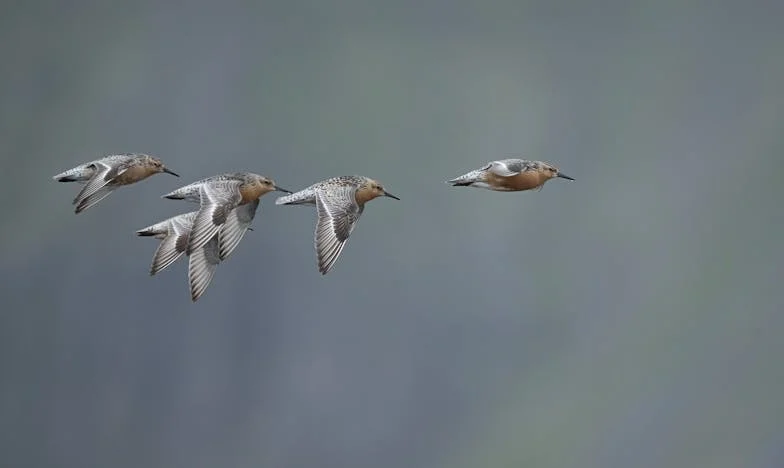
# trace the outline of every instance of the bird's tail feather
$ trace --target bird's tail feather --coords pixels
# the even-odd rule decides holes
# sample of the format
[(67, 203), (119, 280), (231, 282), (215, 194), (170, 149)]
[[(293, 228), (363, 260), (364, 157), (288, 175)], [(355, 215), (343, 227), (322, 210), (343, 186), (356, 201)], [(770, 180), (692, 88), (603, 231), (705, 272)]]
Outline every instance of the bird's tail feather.
[(453, 179), (446, 181), (446, 183), (455, 186), (469, 186), (475, 183), (479, 182), (483, 182), (485, 179), (485, 175), (484, 171), (479, 170), (475, 170), (470, 172)]

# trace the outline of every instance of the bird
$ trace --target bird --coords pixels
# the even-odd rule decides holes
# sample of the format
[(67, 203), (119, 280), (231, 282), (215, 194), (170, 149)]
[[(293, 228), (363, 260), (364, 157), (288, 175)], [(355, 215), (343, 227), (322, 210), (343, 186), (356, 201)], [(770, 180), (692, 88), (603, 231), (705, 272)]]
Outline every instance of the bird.
[(334, 177), (314, 184), (300, 191), (276, 199), (276, 205), (316, 205), (317, 219), (314, 237), (314, 245), (317, 255), (318, 271), (325, 276), (331, 269), (340, 255), (348, 239), (363, 211), (366, 203), (375, 198), (382, 196), (400, 200), (397, 196), (388, 193), (379, 182), (368, 177), (354, 175)]
[[(152, 237), (161, 241), (155, 252), (150, 270), (150, 275), (154, 275), (166, 268), (186, 253), (188, 241), (194, 219), (199, 211), (195, 211), (175, 216), (137, 231), (138, 236)], [(203, 295), (214, 276), (217, 265), (221, 262), (218, 235), (214, 235), (206, 244), (189, 255), (189, 263), (188, 276), (192, 302), (196, 302)]]
[(71, 203), (76, 205), (75, 210), (77, 214), (93, 206), (120, 186), (128, 185), (138, 182), (158, 173), (166, 173), (179, 177), (179, 175), (166, 167), (158, 158), (143, 153), (120, 153), (106, 156), (100, 159), (85, 163), (54, 176), (53, 180), (61, 182), (77, 182), (85, 185)]
[(260, 197), (271, 191), (292, 192), (280, 187), (270, 178), (249, 172), (234, 172), (208, 177), (179, 188), (163, 196), (163, 198), (199, 202), (200, 206), (193, 217), (187, 239), (181, 240), (179, 244), (189, 259), (188, 273), (192, 299), (194, 303), (203, 293), (213, 276), (217, 264), (227, 259), (240, 242), (251, 223), (260, 204)]
[(200, 207), (193, 222), (193, 228), (187, 244), (186, 254), (201, 247), (215, 235), (220, 233), (219, 238), (221, 259), (225, 259), (239, 243), (253, 218), (258, 207), (260, 197), (271, 191), (292, 192), (280, 187), (270, 178), (249, 172), (234, 172), (208, 177), (179, 188), (163, 196), (168, 199), (200, 202)]
[(482, 188), (495, 191), (522, 191), (536, 189), (540, 190), (548, 180), (553, 178), (574, 179), (560, 172), (558, 168), (546, 162), (540, 161), (532, 161), (520, 159), (504, 159), (490, 162), (481, 168), (467, 173), (456, 178), (446, 181), (446, 183), (455, 186), (466, 186)]

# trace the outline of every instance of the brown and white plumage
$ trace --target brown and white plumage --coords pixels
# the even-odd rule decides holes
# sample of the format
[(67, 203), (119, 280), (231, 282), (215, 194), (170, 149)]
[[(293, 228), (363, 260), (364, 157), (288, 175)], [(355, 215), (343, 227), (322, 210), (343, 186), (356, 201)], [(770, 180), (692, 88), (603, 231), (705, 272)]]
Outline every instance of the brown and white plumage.
[(181, 244), (184, 251), (189, 257), (188, 275), (192, 301), (196, 301), (201, 297), (212, 280), (218, 264), (227, 258), (236, 248), (250, 227), (260, 203), (260, 197), (271, 191), (290, 192), (277, 186), (273, 180), (256, 174), (243, 172), (221, 174), (203, 179), (177, 189), (163, 196), (166, 198), (199, 202), (199, 210), (194, 213), (188, 238)]
[(206, 178), (178, 189), (164, 196), (164, 198), (197, 201), (201, 204), (194, 221), (191, 235), (188, 242), (187, 252), (192, 252), (200, 248), (217, 235), (219, 243), (219, 254), (221, 259), (227, 258), (239, 243), (254, 217), (259, 204), (259, 198), (270, 191), (290, 192), (277, 186), (272, 179), (254, 173), (241, 172), (222, 174)]
[(399, 198), (389, 193), (375, 180), (361, 176), (340, 176), (317, 183), (307, 188), (289, 195), (280, 197), (276, 201), (276, 205), (316, 205), (317, 219), (314, 237), (314, 244), (317, 255), (318, 270), (322, 274), (329, 272), (341, 254), (348, 239), (363, 211), (365, 203), (379, 196), (385, 196), (399, 200)]
[(519, 191), (537, 189), (541, 189), (548, 180), (558, 177), (570, 180), (574, 179), (560, 172), (558, 168), (548, 163), (541, 161), (532, 161), (520, 159), (505, 159), (490, 162), (481, 168), (467, 173), (446, 182), (453, 186), (468, 186), (482, 188), (495, 191)]
[(86, 163), (54, 176), (53, 179), (60, 182), (77, 182), (85, 185), (73, 200), (75, 206), (75, 213), (79, 213), (91, 207), (107, 196), (118, 187), (135, 183), (145, 179), (154, 174), (164, 172), (177, 176), (177, 174), (165, 167), (159, 159), (145, 154), (135, 153), (126, 153), (122, 154), (110, 155), (100, 159)]

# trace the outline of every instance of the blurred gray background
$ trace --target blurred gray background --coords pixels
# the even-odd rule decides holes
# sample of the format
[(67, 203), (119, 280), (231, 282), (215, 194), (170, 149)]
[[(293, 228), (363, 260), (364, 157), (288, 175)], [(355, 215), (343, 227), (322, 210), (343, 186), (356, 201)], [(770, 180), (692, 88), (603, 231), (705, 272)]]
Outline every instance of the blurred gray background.
[[(4, 3), (0, 17), (1, 97), (0, 146), (6, 172), (0, 272), (0, 466), (19, 467), (784, 467), (784, 293), (782, 289), (784, 203), (784, 2), (655, 1), (189, 2), (133, 1)], [(146, 272), (157, 242), (135, 237), (134, 230), (196, 206), (158, 198), (162, 194), (204, 176), (235, 170), (257, 171), (294, 190), (337, 174), (374, 176), (402, 200), (371, 201), (332, 273), (318, 275), (312, 244), (314, 209), (274, 206), (275, 195), (267, 196), (250, 232), (198, 303), (190, 303), (183, 260), (151, 279)], [(77, 217), (70, 202), (79, 186), (54, 183), (50, 176), (110, 152), (146, 152), (161, 157), (181, 178), (161, 175), (117, 192)], [(577, 181), (551, 180), (541, 192), (505, 193), (449, 187), (442, 182), (495, 159), (518, 155), (553, 162)]]

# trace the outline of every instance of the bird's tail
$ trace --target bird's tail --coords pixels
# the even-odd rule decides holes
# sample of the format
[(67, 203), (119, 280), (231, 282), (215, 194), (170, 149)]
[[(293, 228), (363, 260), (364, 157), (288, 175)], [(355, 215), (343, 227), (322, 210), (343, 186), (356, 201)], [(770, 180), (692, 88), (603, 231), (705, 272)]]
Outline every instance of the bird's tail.
[(200, 182), (195, 182), (188, 185), (181, 187), (162, 196), (162, 198), (170, 199), (175, 200), (185, 200), (194, 202), (198, 202), (200, 199)]
[(91, 178), (95, 171), (93, 167), (87, 164), (84, 164), (68, 170), (54, 176), (53, 175), (53, 180), (60, 182), (86, 182)]
[(137, 236), (154, 236), (165, 235), (168, 231), (169, 220), (168, 220), (145, 227), (136, 231)]
[(287, 205), (310, 204), (315, 204), (315, 191), (309, 189), (305, 189), (294, 193), (282, 196), (277, 198), (275, 202), (276, 205)]
[(135, 232), (139, 236), (143, 236), (164, 237), (169, 234), (169, 231), (175, 227), (175, 225), (179, 227), (179, 231), (184, 232), (190, 232), (191, 226), (198, 212), (199, 211), (192, 211), (194, 212), (185, 213), (168, 218), (162, 221), (138, 230)]
[(469, 186), (475, 183), (481, 182), (485, 182), (485, 172), (481, 170), (475, 170), (450, 180), (446, 181), (446, 183), (455, 186)]

